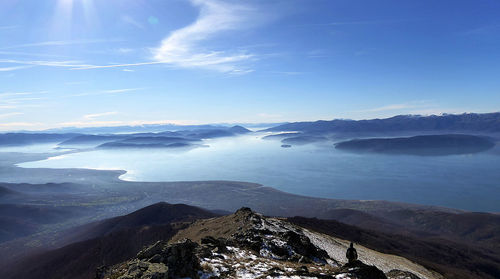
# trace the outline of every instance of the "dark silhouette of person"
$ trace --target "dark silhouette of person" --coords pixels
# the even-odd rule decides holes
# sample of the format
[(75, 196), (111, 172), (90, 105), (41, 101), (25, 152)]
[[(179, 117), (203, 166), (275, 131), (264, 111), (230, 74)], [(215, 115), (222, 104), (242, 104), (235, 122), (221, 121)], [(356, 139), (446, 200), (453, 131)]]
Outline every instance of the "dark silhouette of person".
[(356, 249), (353, 247), (353, 243), (351, 241), (350, 246), (347, 250), (346, 255), (346, 256), (348, 260), (349, 264), (355, 263), (358, 257)]

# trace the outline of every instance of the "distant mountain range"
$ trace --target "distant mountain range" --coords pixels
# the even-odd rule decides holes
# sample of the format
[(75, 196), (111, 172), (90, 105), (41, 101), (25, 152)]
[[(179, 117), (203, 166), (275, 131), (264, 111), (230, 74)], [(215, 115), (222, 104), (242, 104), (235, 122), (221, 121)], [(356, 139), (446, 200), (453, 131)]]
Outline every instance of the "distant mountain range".
[(439, 116), (434, 115), (430, 116), (400, 115), (384, 119), (358, 120), (348, 120), (340, 119), (328, 121), (323, 120), (312, 122), (300, 122), (290, 123), (266, 129), (263, 131), (282, 132), (286, 132), (295, 131), (307, 133), (352, 133), (369, 132), (373, 133), (382, 132), (432, 131), (477, 132), (500, 132), (500, 112), (494, 113), (486, 113), (482, 114), (474, 113), (469, 113), (457, 115), (450, 114), (446, 114)]
[(4, 134), (0, 134), (0, 146), (16, 146), (33, 144), (38, 143), (43, 143), (60, 142), (69, 139), (73, 137), (79, 136), (79, 134), (73, 134), (69, 133), (65, 134), (59, 134), (37, 133), (6, 133)]
[(213, 129), (226, 128), (229, 126), (221, 125), (187, 125), (165, 124), (145, 124), (147, 125), (127, 126), (120, 126), (98, 127), (70, 127), (50, 129), (42, 132), (47, 133), (70, 133), (93, 134), (104, 134), (127, 133), (149, 133), (169, 131), (187, 130), (206, 129)]
[(287, 123), (284, 122), (280, 123), (223, 123), (217, 124), (195, 125), (160, 124), (129, 125), (101, 127), (69, 127), (49, 129), (47, 130), (35, 132), (29, 131), (19, 131), (19, 133), (61, 133), (97, 134), (133, 133), (147, 133), (156, 132), (203, 129), (222, 129), (234, 126), (243, 126), (249, 128), (254, 128), (261, 129), (281, 125)]
[(195, 126), (199, 128), (190, 127), (190, 129), (184, 130), (141, 133), (123, 134), (99, 134), (51, 133), (10, 133), (0, 134), (0, 146), (19, 146), (40, 143), (54, 143), (64, 148), (84, 145), (91, 146), (101, 146), (104, 148), (113, 148), (136, 147), (144, 148), (181, 147), (196, 145), (194, 143), (204, 139), (233, 136), (252, 132), (241, 126), (226, 127), (205, 125), (207, 126)]
[[(439, 116), (434, 115), (430, 116), (400, 115), (384, 119), (354, 120), (338, 119), (329, 121), (321, 120), (313, 122), (302, 122), (286, 123), (262, 130), (266, 132), (295, 132), (291, 134), (266, 137), (266, 139), (277, 138), (289, 138), (293, 136), (297, 137), (289, 142), (300, 143), (319, 140), (315, 138), (308, 138), (302, 137), (321, 134), (344, 133), (348, 134), (403, 133), (407, 132), (466, 133), (500, 133), (500, 112), (479, 114), (471, 113), (457, 115), (447, 114)], [(167, 124), (165, 125), (151, 125), (108, 127), (71, 128), (52, 129), (41, 132), (30, 132), (30, 131), (0, 134), (0, 145), (23, 145), (35, 143), (54, 142), (62, 142), (66, 144), (86, 143), (90, 142), (103, 144), (115, 140), (123, 140), (132, 136), (140, 137), (151, 136), (158, 136), (181, 137), (193, 139), (213, 138), (247, 133), (251, 131), (239, 125), (232, 126), (218, 125), (181, 125)], [(244, 125), (248, 127), (268, 127), (274, 124), (258, 124)]]

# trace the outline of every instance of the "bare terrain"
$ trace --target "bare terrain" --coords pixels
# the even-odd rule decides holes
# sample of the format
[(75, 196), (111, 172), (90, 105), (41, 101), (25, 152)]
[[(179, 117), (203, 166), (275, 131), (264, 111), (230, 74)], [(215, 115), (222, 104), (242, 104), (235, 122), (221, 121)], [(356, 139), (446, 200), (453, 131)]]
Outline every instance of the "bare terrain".
[[(0, 185), (0, 221), (2, 225), (2, 240), (0, 244), (1, 268), (48, 252), (52, 255), (67, 255), (65, 251), (79, 251), (76, 247), (87, 247), (103, 237), (111, 241), (127, 238), (131, 235), (148, 241), (141, 241), (129, 251), (136, 251), (160, 235), (177, 227), (166, 230), (162, 226), (171, 226), (172, 220), (156, 220), (157, 212), (131, 223), (112, 219), (103, 223), (98, 223), (105, 219), (123, 215), (158, 202), (181, 203), (208, 209), (213, 213), (226, 214), (244, 206), (250, 207), (268, 216), (317, 218), (331, 221), (306, 221), (315, 219), (290, 219), (322, 233), (358, 242), (372, 249), (405, 257), (444, 274), (449, 278), (493, 278), (499, 272), (500, 258), (497, 252), (499, 247), (500, 216), (496, 214), (468, 212), (446, 208), (382, 201), (368, 201), (313, 198), (286, 193), (259, 184), (229, 181), (165, 182), (128, 182), (117, 179), (124, 172), (75, 169), (26, 169), (13, 165), (25, 161), (42, 159), (55, 154), (11, 154), (5, 154), (0, 170), (0, 180), (9, 181)], [(151, 236), (139, 233), (145, 226), (151, 227)], [(331, 225), (334, 220), (341, 223), (341, 230)], [(459, 274), (469, 274), (464, 277)]]

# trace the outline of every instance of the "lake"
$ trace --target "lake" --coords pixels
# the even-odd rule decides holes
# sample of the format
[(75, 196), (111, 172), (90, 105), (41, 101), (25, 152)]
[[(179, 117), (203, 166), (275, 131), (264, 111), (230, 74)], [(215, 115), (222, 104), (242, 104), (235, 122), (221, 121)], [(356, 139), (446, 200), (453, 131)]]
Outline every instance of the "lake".
[(500, 158), (498, 145), (494, 150), (479, 154), (430, 157), (402, 155), (357, 154), (336, 150), (331, 143), (296, 146), (282, 149), (280, 141), (262, 140), (262, 135), (251, 134), (246, 136), (208, 140), (205, 142), (209, 147), (179, 150), (165, 149), (141, 150), (99, 150), (56, 156), (47, 160), (23, 163), (18, 166), (33, 168), (80, 168), (103, 169), (122, 169), (128, 172), (121, 179), (135, 181), (184, 181), (207, 180), (232, 180), (254, 182), (292, 193), (316, 197), (365, 200), (387, 200), (449, 207), (475, 211), (500, 212)]

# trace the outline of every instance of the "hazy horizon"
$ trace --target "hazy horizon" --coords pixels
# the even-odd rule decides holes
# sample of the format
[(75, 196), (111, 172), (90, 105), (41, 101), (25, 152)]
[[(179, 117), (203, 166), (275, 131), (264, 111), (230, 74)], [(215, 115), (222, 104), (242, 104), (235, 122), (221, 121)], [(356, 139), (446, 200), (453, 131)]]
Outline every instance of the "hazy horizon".
[(178, 124), (225, 123), (271, 123), (343, 118), (354, 119), (382, 118), (400, 114), (430, 114), (497, 111), (500, 100), (498, 74), (500, 39), (499, 3), (485, 0), (475, 1), (391, 1), (377, 2), (306, 0), (250, 1), (201, 0), (183, 1), (150, 1), (146, 3), (130, 0), (113, 1), (73, 0), (24, 1), (7, 0), (0, 2), (0, 130), (39, 130), (60, 127), (110, 126), (165, 122)]
[(196, 126), (242, 126), (251, 130), (258, 128), (270, 128), (274, 126), (289, 123), (308, 122), (342, 120), (351, 121), (369, 120), (380, 119), (387, 119), (400, 116), (421, 117), (425, 117), (453, 115), (474, 114), (479, 114), (500, 113), (500, 111), (493, 111), (491, 112), (474, 112), (452, 113), (430, 114), (425, 115), (419, 114), (407, 114), (405, 115), (401, 114), (384, 117), (374, 118), (364, 118), (360, 119), (346, 118), (320, 119), (300, 120), (296, 121), (272, 122), (255, 122), (251, 123), (231, 122), (225, 122), (211, 123), (207, 122), (193, 123), (154, 122), (147, 122), (139, 123), (135, 122), (129, 123), (123, 123), (112, 125), (107, 125), (95, 126), (91, 125), (75, 126), (57, 126), (49, 128), (14, 130), (2, 130), (0, 127), (0, 133), (31, 132), (41, 132), (48, 131), (53, 132), (69, 130), (85, 130), (105, 128), (113, 129), (114, 128), (124, 127), (171, 126), (183, 127)]

